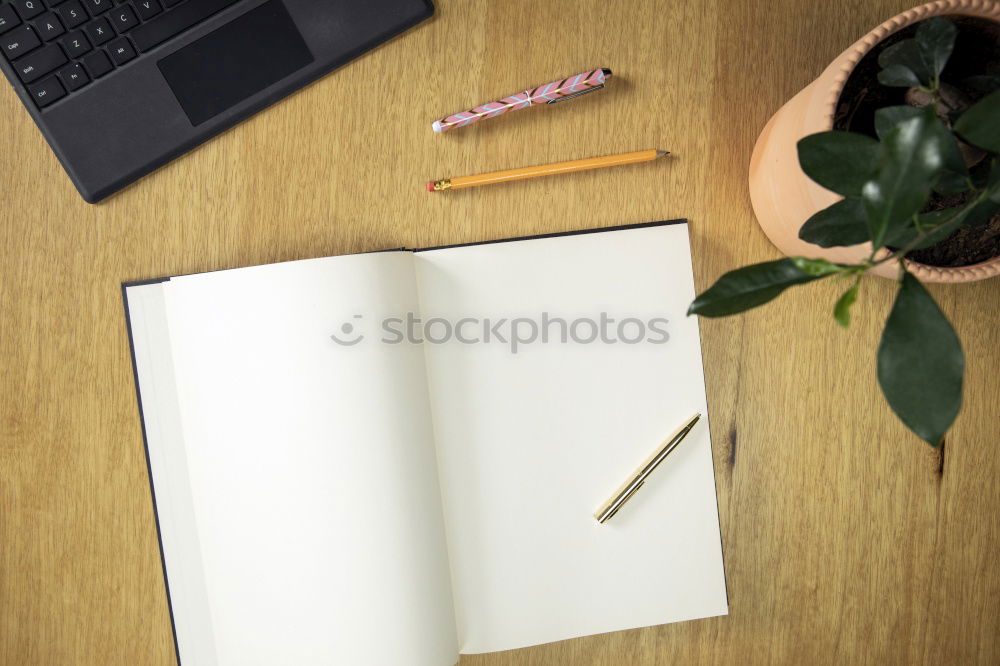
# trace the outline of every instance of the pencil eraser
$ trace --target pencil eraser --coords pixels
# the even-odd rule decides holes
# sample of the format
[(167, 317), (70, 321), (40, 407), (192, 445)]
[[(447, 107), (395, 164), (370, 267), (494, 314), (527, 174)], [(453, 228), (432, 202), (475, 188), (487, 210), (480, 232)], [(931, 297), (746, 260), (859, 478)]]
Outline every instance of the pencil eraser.
[(426, 185), (427, 191), (429, 192), (433, 192), (434, 190), (434, 182), (432, 181), (428, 181)]
[(432, 123), (432, 128), (434, 132), (438, 133), (442, 133), (442, 126), (440, 120), (437, 120)]

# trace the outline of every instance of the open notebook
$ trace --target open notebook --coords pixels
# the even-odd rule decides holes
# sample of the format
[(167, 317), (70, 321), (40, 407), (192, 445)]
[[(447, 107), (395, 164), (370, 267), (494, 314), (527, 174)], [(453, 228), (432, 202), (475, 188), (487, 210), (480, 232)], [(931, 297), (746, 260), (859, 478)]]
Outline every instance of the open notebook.
[(677, 221), (599, 231), (418, 251), (393, 251), (291, 262), (127, 284), (124, 289), (145, 438), (178, 658), (183, 665), (325, 664), (448, 665), (463, 654), (502, 650), (591, 634), (725, 614), (727, 605), (709, 433), (705, 418), (612, 521), (598, 525), (592, 514), (667, 435), (695, 412), (706, 413), (697, 321), (684, 313), (694, 294), (686, 223)]

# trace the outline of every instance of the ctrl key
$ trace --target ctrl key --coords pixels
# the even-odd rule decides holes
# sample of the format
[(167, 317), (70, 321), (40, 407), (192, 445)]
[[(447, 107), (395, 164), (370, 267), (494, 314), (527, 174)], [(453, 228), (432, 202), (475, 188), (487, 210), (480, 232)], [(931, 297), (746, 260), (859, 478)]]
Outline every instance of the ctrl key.
[(58, 100), (66, 95), (66, 91), (63, 86), (54, 75), (40, 82), (27, 86), (27, 90), (38, 106), (43, 108)]

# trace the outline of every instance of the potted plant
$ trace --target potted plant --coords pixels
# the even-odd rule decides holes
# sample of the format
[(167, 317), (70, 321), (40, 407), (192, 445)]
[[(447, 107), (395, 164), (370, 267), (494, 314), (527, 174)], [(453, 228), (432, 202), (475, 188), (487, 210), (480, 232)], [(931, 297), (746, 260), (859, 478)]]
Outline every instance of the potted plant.
[[(1000, 22), (1000, 4), (956, 0), (936, 2), (905, 14), (864, 44), (864, 55), (855, 58), (849, 70), (840, 69), (840, 93), (831, 100), (829, 127), (795, 140), (796, 164), (793, 172), (771, 142), (776, 124), (788, 121), (776, 115), (762, 135), (752, 165), (751, 190), (762, 227), (785, 253), (804, 255), (752, 265), (727, 273), (692, 303), (688, 313), (715, 317), (738, 313), (771, 301), (787, 288), (825, 278), (842, 279), (846, 286), (833, 311), (836, 321), (846, 328), (864, 274), (873, 273), (899, 279), (899, 289), (885, 326), (877, 355), (878, 381), (889, 404), (906, 426), (933, 446), (939, 445), (961, 406), (964, 359), (958, 336), (921, 282), (981, 279), (1000, 272)], [(768, 183), (769, 197), (786, 187), (786, 211), (759, 194), (770, 164), (772, 179), (788, 176), (791, 181)], [(956, 5), (976, 8), (983, 16), (927, 16)], [(913, 258), (943, 257), (959, 266), (931, 267)], [(795, 244), (783, 237), (789, 225), (796, 229)], [(808, 213), (796, 221), (790, 215)]]
[[(874, 135), (874, 108), (905, 104), (906, 88), (888, 88), (877, 82), (880, 55), (898, 42), (913, 38), (920, 23), (937, 16), (949, 16), (960, 30), (942, 78), (951, 85), (968, 86), (970, 77), (996, 75), (1000, 66), (1000, 2), (993, 0), (939, 0), (905, 11), (876, 27), (837, 57), (818, 78), (792, 98), (768, 121), (754, 148), (749, 175), (749, 193), (758, 222), (771, 241), (788, 256), (805, 255), (846, 263), (861, 261), (872, 249), (866, 244), (823, 248), (800, 239), (798, 233), (804, 221), (843, 198), (813, 181), (800, 168), (796, 143), (807, 135), (837, 129)], [(924, 282), (959, 282), (986, 278), (1000, 273), (1000, 258), (973, 261), (970, 265), (932, 266), (908, 259), (909, 270)], [(896, 265), (882, 264), (870, 272), (886, 277), (897, 277)]]

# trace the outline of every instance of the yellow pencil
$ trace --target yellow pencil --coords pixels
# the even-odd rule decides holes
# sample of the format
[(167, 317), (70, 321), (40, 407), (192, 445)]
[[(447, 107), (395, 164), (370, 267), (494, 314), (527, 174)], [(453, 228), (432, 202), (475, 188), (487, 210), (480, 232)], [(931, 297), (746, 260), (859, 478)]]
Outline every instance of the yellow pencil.
[(621, 165), (651, 161), (669, 154), (666, 150), (646, 150), (636, 152), (548, 164), (475, 175), (444, 179), (427, 183), (427, 190), (431, 192), (465, 188), (483, 185), (586, 170)]

